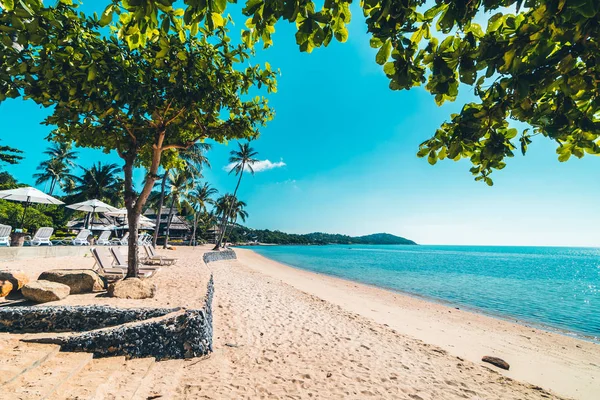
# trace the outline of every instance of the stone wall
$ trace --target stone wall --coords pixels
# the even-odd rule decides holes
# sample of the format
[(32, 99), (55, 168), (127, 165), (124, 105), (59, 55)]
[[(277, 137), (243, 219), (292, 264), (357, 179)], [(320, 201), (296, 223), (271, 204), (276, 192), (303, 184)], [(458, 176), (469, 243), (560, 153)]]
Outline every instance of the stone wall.
[(203, 356), (212, 352), (213, 336), (212, 302), (214, 291), (214, 283), (211, 275), (208, 285), (204, 308), (197, 310), (173, 310), (168, 314), (152, 320), (132, 323), (117, 327), (98, 330), (75, 335), (52, 338), (43, 338), (27, 340), (30, 342), (60, 344), (62, 351), (91, 352), (96, 357), (125, 356), (129, 358), (154, 357), (159, 360), (189, 358)]
[(207, 263), (219, 261), (237, 259), (236, 254), (233, 250), (229, 249), (227, 250), (206, 252), (203, 257), (204, 262)]
[[(60, 344), (62, 351), (78, 351), (94, 353), (95, 357), (125, 356), (129, 358), (154, 357), (158, 360), (188, 358), (207, 355), (212, 352), (213, 338), (213, 316), (212, 303), (214, 292), (214, 282), (211, 274), (208, 284), (203, 308), (196, 310), (172, 309), (120, 309), (100, 306), (80, 307), (53, 306), (25, 308), (0, 309), (1, 325), (6, 332), (28, 331), (45, 332), (64, 330), (68, 327), (72, 331), (86, 331), (81, 333), (52, 337), (29, 339), (27, 342)], [(25, 316), (33, 311), (33, 316)], [(35, 323), (36, 315), (39, 321)]]
[(144, 308), (134, 308), (124, 309), (105, 306), (41, 306), (39, 307), (6, 307), (0, 308), (0, 332), (65, 332), (69, 331), (80, 332), (114, 326), (136, 321), (140, 321), (165, 315), (173, 312), (178, 309)]

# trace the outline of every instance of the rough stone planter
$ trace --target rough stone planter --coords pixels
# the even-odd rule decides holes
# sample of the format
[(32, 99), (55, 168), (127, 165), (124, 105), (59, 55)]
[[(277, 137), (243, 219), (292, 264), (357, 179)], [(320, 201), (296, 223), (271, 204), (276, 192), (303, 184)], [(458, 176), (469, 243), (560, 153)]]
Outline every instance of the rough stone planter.
[(14, 232), (10, 234), (11, 240), (11, 246), (16, 247), (22, 247), (24, 244), (24, 239), (26, 235), (27, 237), (27, 233), (21, 232)]

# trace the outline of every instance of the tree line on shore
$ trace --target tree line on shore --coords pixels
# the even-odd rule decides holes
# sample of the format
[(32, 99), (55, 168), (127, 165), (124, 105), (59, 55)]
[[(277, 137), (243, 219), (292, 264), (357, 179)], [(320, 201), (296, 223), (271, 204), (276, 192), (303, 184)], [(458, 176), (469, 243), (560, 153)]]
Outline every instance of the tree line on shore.
[[(180, 153), (185, 167), (164, 169), (161, 179), (157, 181), (147, 203), (147, 208), (155, 211), (157, 224), (154, 234), (155, 246), (159, 237), (159, 226), (163, 216), (162, 211), (166, 205), (166, 234), (163, 240), (164, 247), (168, 244), (170, 227), (177, 212), (191, 227), (190, 244), (194, 245), (204, 240), (206, 232), (218, 227), (218, 240), (227, 240), (227, 230), (218, 226), (219, 222), (228, 226), (230, 221), (245, 221), (249, 214), (245, 211), (246, 203), (237, 199), (236, 195), (244, 172), (251, 169), (257, 154), (249, 143), (239, 144), (238, 149), (232, 151), (229, 161), (233, 166), (232, 170), (238, 177), (236, 187), (233, 194), (226, 193), (217, 198), (218, 191), (202, 179), (202, 169), (210, 166), (206, 153), (212, 148), (209, 144), (200, 142)], [(90, 167), (78, 166), (78, 152), (73, 149), (71, 144), (63, 143), (54, 143), (44, 152), (49, 158), (40, 162), (33, 177), (37, 186), (43, 185), (46, 192), (59, 198), (68, 204), (93, 199), (104, 201), (118, 208), (123, 207), (124, 182), (120, 168), (116, 164), (97, 162)], [(85, 214), (54, 205), (46, 205), (38, 207), (31, 207), (23, 223), (26, 228), (35, 230), (43, 226), (53, 226), (58, 228), (57, 233), (65, 232), (68, 220), (76, 216)], [(0, 146), (0, 191), (29, 185), (19, 182), (10, 173), (1, 170), (3, 164), (17, 164), (24, 158), (21, 150), (7, 146)], [(20, 224), (24, 209), (21, 204), (0, 199), (0, 223), (16, 226)], [(59, 191), (63, 194), (54, 193)]]
[(276, 230), (252, 229), (239, 225), (235, 225), (231, 230), (231, 234), (228, 236), (230, 241), (235, 244), (256, 244), (260, 243), (267, 244), (292, 245), (316, 245), (339, 244), (368, 244), (391, 245), (416, 245), (414, 241), (401, 237), (385, 233), (379, 233), (362, 236), (352, 236), (340, 234), (333, 234), (318, 232), (303, 234), (291, 234)]

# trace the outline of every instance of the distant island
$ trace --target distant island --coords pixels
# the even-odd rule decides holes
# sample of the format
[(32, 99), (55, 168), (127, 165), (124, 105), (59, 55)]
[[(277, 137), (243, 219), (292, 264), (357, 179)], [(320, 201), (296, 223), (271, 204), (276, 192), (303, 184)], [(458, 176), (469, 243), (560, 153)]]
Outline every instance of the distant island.
[(417, 245), (414, 241), (401, 237), (386, 233), (378, 233), (362, 236), (353, 237), (347, 235), (323, 233), (319, 232), (304, 234), (291, 234), (279, 231), (249, 229), (249, 228), (237, 225), (229, 236), (228, 241), (234, 243), (256, 243), (290, 245), (313, 245), (342, 244), (346, 245), (353, 244), (399, 245)]

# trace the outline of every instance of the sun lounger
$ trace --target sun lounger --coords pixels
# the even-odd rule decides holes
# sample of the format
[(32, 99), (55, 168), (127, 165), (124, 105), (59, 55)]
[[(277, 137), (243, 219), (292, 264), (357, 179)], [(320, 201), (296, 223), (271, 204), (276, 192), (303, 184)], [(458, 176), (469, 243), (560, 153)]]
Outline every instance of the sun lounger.
[(12, 229), (12, 227), (7, 225), (0, 225), (0, 246), (6, 246), (10, 247), (10, 236)]
[(70, 240), (71, 244), (76, 245), (88, 245), (89, 247), (90, 243), (88, 242), (88, 238), (91, 234), (91, 231), (87, 229), (82, 229), (78, 234), (78, 235)]
[(54, 228), (50, 227), (42, 227), (38, 229), (33, 238), (32, 239), (30, 235), (25, 237), (25, 243), (32, 246), (39, 246), (45, 244), (51, 246), (53, 245), (50, 239), (51, 235), (53, 234)]
[(110, 240), (109, 240), (111, 235), (111, 231), (103, 231), (96, 241), (96, 244), (99, 245), (108, 245), (112, 244)]
[(176, 263), (178, 259), (176, 258), (171, 258), (160, 255), (157, 255), (154, 250), (154, 247), (150, 245), (145, 245), (143, 246), (145, 253), (146, 251), (147, 256), (144, 260), (151, 262), (160, 263), (160, 265), (171, 265)]
[[(107, 248), (99, 247), (97, 248), (92, 248), (91, 251), (95, 261), (94, 270), (96, 268), (108, 278), (117, 276), (119, 278), (125, 278), (127, 271), (127, 266), (125, 265), (114, 264), (114, 259), (113, 257)], [(158, 270), (139, 269), (138, 274), (140, 278), (147, 278), (152, 276)]]
[[(118, 247), (111, 247), (109, 249), (115, 260), (117, 265), (127, 265), (127, 261), (122, 253)], [(160, 270), (160, 267), (156, 266), (140, 266), (139, 269), (142, 270), (151, 270), (156, 271)]]
[(124, 246), (128, 244), (129, 232), (126, 232), (122, 238), (114, 238), (110, 240), (110, 244), (115, 245), (120, 245)]

